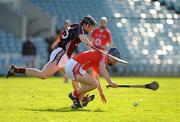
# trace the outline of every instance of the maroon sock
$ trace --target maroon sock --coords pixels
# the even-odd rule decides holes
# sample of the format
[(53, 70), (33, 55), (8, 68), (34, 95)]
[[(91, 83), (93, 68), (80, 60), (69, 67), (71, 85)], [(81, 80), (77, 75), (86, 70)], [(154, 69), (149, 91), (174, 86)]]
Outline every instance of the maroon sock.
[(15, 73), (25, 74), (25, 68), (15, 68)]
[(77, 98), (79, 97), (79, 94), (77, 90), (74, 90), (73, 95), (76, 99)]

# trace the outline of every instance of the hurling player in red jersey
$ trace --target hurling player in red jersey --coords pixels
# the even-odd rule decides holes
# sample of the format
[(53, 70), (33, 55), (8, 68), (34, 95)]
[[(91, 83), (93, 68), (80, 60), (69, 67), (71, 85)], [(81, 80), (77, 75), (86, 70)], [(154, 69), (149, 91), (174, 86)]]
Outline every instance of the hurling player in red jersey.
[(90, 40), (92, 41), (94, 46), (97, 48), (101, 49), (102, 50), (106, 50), (107, 47), (111, 45), (112, 45), (112, 38), (110, 30), (107, 28), (108, 20), (106, 17), (101, 17), (100, 22), (100, 23), (99, 27), (95, 28), (91, 34), (90, 36)]
[[(98, 76), (97, 78), (93, 78), (93, 76), (89, 73), (86, 71), (90, 68), (94, 68), (92, 69), (98, 73), (96, 74), (101, 74), (104, 79), (105, 77), (105, 79), (109, 85), (115, 88), (116, 86), (117, 88), (117, 84), (112, 81), (107, 71), (106, 66), (106, 65), (110, 65), (111, 66), (117, 63), (117, 60), (114, 59), (100, 52), (94, 50), (90, 50), (90, 51), (83, 52), (78, 54), (68, 61), (68, 62), (65, 67), (65, 71), (68, 77), (74, 81), (72, 82), (79, 82), (83, 84), (80, 88), (73, 90), (75, 91), (71, 93), (70, 92), (69, 97), (73, 102), (72, 108), (82, 108), (83, 106), (80, 102), (82, 97), (88, 92), (93, 90), (97, 88), (103, 102), (106, 102), (106, 98), (101, 87)], [(120, 53), (118, 49), (116, 48), (110, 48), (108, 52), (110, 54), (118, 58), (120, 58)]]
[(18, 67), (14, 65), (11, 65), (6, 77), (7, 78), (12, 75), (15, 75), (16, 73), (23, 74), (27, 76), (33, 76), (44, 79), (48, 77), (53, 76), (59, 69), (63, 68), (73, 53), (81, 42), (84, 42), (88, 47), (92, 47), (92, 43), (91, 43), (86, 35), (89, 32), (95, 27), (96, 22), (94, 18), (89, 15), (87, 16), (85, 16), (80, 23), (81, 24), (73, 24), (69, 27), (65, 28), (65, 29), (62, 35), (58, 44), (58, 47), (54, 50), (53, 51), (50, 56), (50, 60), (47, 63), (42, 70), (41, 70), (34, 68), (28, 68)]

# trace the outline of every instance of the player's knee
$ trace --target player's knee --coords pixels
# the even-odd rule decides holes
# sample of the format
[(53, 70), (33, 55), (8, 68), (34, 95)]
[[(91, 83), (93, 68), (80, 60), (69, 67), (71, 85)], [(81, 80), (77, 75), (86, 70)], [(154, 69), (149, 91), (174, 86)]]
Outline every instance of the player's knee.
[(53, 74), (50, 73), (45, 71), (41, 71), (40, 75), (41, 79), (45, 79), (53, 75)]

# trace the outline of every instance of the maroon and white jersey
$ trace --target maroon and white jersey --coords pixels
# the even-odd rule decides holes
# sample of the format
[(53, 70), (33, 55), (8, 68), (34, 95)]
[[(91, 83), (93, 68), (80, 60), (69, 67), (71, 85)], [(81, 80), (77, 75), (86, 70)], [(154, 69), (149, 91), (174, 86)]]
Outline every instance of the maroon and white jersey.
[(80, 33), (81, 34), (84, 34), (84, 31), (82, 25), (78, 24), (73, 24), (69, 27), (65, 28), (64, 32), (62, 33), (60, 41), (58, 45), (60, 47), (64, 50), (66, 51), (68, 57), (70, 58), (73, 53), (76, 49), (81, 41), (79, 38)]

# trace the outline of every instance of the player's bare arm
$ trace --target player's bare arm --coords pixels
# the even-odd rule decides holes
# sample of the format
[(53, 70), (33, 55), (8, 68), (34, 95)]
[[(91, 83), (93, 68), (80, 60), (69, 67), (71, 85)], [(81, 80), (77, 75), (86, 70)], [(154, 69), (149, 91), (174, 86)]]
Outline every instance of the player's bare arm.
[(99, 73), (93, 72), (93, 76), (95, 80), (96, 79), (99, 83), (99, 85), (97, 89), (98, 89), (99, 94), (101, 98), (101, 101), (104, 103), (106, 103), (106, 98), (103, 91), (99, 78), (99, 75), (96, 75)]
[(99, 78), (97, 79), (99, 83), (98, 89), (97, 87), (100, 97), (101, 97), (101, 101), (104, 103), (106, 103), (106, 101), (107, 101), (102, 88)]
[(93, 45), (91, 41), (89, 41), (88, 37), (86, 35), (82, 34), (80, 34), (79, 37), (81, 41), (85, 43), (88, 47), (92, 47)]
[(102, 61), (101, 61), (100, 65), (99, 69), (100, 67), (100, 74), (103, 76), (110, 86), (115, 87), (117, 87), (117, 84), (113, 82), (112, 81), (110, 78), (109, 73), (108, 73), (104, 62)]

